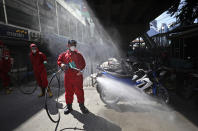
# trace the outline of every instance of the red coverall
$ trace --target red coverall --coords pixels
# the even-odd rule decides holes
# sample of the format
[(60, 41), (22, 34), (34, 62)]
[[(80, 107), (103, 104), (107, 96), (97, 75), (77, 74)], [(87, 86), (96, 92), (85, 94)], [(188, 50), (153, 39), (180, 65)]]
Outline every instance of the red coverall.
[[(34, 55), (31, 50), (30, 56), (31, 64), (32, 62), (34, 72), (35, 78), (38, 84), (41, 88), (46, 88), (48, 86), (47, 73), (43, 62), (46, 61), (47, 61), (47, 59), (45, 55), (46, 54), (44, 54), (38, 50), (38, 49), (37, 47), (37, 51)], [(30, 47), (32, 50), (32, 47), (36, 47), (36, 45), (35, 44), (31, 44)]]
[(8, 87), (10, 83), (10, 78), (8, 74), (9, 71), (10, 73), (11, 67), (11, 63), (10, 56), (7, 60), (3, 57), (4, 58), (0, 59), (0, 79), (2, 80), (3, 86), (4, 87)]
[[(78, 100), (78, 103), (84, 103), (84, 99), (83, 82), (83, 76), (81, 75), (77, 76), (78, 71), (77, 71), (73, 69), (69, 68), (69, 69), (65, 71), (64, 82), (65, 90), (65, 94), (66, 104), (72, 104), (73, 100), (73, 96), (75, 92), (76, 95)], [(77, 69), (83, 70), (85, 68), (86, 64), (84, 59), (82, 55), (76, 50), (73, 52), (72, 52), (69, 50), (67, 50), (67, 51), (59, 55), (57, 62), (57, 63), (60, 67), (62, 63), (64, 64), (68, 64), (73, 61), (74, 61)]]

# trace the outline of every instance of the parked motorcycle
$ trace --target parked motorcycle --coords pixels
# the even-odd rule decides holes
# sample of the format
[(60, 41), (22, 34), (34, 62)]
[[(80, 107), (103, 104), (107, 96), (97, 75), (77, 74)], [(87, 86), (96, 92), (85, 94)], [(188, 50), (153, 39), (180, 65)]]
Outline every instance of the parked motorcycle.
[[(97, 66), (97, 68), (99, 71), (95, 76), (91, 76), (94, 77), (96, 79), (96, 87), (97, 91), (99, 94), (101, 99), (105, 104), (109, 105), (118, 103), (121, 99), (122, 101), (122, 94), (118, 96), (119, 95), (115, 95), (109, 91), (108, 92), (108, 88), (103, 88), (99, 82), (97, 80), (99, 78), (107, 78), (121, 82), (126, 83), (132, 88), (134, 88), (143, 93), (157, 98), (165, 103), (169, 103), (170, 99), (169, 94), (166, 88), (163, 87), (161, 83), (160, 83), (156, 74), (156, 70), (151, 70), (147, 71), (138, 68), (137, 64), (134, 64), (131, 69), (123, 59), (121, 62), (118, 62), (115, 64), (117, 69), (116, 71), (114, 66), (113, 70), (115, 71), (112, 71), (112, 68), (108, 67), (104, 67), (102, 64)], [(137, 68), (136, 70), (133, 68)]]

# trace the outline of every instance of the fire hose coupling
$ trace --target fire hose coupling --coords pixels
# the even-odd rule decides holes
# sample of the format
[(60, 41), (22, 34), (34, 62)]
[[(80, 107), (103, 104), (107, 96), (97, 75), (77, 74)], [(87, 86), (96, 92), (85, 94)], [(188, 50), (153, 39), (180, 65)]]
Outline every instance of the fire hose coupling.
[(82, 73), (84, 72), (84, 68), (83, 70), (81, 70), (77, 68), (72, 67), (71, 69), (77, 70), (78, 71)]

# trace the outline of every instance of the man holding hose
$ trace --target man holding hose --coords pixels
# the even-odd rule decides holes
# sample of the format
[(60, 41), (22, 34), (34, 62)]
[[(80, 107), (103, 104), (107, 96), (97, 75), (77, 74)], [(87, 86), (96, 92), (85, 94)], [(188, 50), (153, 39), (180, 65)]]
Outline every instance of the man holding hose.
[[(64, 79), (65, 93), (65, 97), (67, 106), (64, 112), (64, 114), (68, 114), (73, 110), (72, 107), (74, 93), (76, 94), (80, 109), (81, 110), (83, 114), (85, 114), (89, 113), (88, 109), (85, 107), (84, 102), (84, 96), (83, 83), (83, 79), (82, 70), (85, 68), (86, 64), (84, 59), (82, 55), (76, 49), (77, 42), (74, 40), (69, 40), (68, 43), (68, 50), (66, 50), (66, 52), (61, 53), (58, 58), (57, 63), (62, 69), (65, 73)], [(75, 70), (78, 69), (80, 70)]]

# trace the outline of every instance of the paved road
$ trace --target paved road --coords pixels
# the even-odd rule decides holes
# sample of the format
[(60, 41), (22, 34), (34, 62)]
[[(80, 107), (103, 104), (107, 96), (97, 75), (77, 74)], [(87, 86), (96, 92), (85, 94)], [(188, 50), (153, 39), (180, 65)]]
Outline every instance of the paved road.
[[(166, 106), (163, 106), (152, 101), (147, 103), (135, 101), (130, 103), (122, 102), (118, 103), (118, 105), (111, 107), (105, 106), (100, 99), (94, 87), (85, 87), (85, 91), (86, 105), (91, 112), (90, 114), (86, 115), (82, 115), (77, 104), (76, 99), (73, 105), (74, 110), (72, 114), (66, 115), (63, 114), (63, 109), (60, 109), (61, 116), (61, 120), (57, 130), (66, 131), (78, 130), (95, 131), (160, 131), (197, 131), (198, 127), (194, 123), (184, 115)], [(5, 95), (2, 91), (0, 94), (0, 101), (1, 105), (0, 112), (0, 131), (12, 131), (10, 130), (19, 131), (53, 131), (57, 125), (49, 120), (44, 108), (43, 107), (44, 102), (44, 98), (38, 98), (39, 89), (34, 94), (30, 95), (26, 95), (22, 94), (16, 89), (14, 89), (13, 93), (9, 95)], [(64, 89), (61, 90), (60, 102), (59, 107), (65, 107), (64, 98)], [(57, 111), (51, 108), (51, 114), (52, 112), (56, 117)], [(54, 103), (55, 96), (50, 101)], [(57, 91), (54, 88), (53, 91)]]

